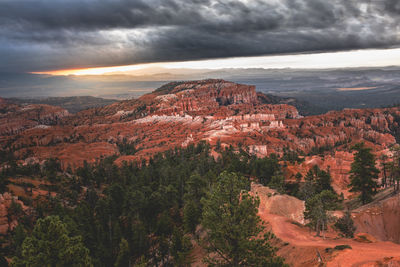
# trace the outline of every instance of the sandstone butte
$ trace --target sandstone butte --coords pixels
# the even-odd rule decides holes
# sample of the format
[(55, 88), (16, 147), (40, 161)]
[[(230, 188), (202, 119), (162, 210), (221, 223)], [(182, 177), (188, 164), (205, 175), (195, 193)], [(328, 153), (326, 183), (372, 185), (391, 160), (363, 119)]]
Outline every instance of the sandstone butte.
[[(10, 103), (0, 98), (0, 146), (3, 150), (12, 149), (20, 163), (42, 162), (51, 157), (59, 158), (64, 168), (81, 166), (84, 161), (93, 162), (104, 156), (117, 155), (116, 163), (120, 164), (124, 161), (140, 161), (148, 159), (155, 154), (172, 148), (186, 146), (203, 140), (214, 146), (219, 143), (223, 146), (241, 146), (256, 156), (262, 157), (274, 153), (282, 155), (286, 149), (305, 153), (304, 162), (288, 164), (285, 171), (286, 179), (293, 180), (297, 173), (305, 175), (310, 168), (315, 165), (331, 172), (334, 189), (346, 197), (351, 197), (347, 190), (349, 180), (348, 173), (354, 155), (348, 150), (352, 144), (363, 140), (378, 156), (389, 153), (389, 147), (396, 143), (394, 135), (400, 124), (400, 108), (368, 109), (348, 109), (341, 111), (332, 111), (322, 115), (304, 117), (300, 116), (296, 108), (273, 97), (257, 92), (255, 86), (238, 84), (222, 80), (203, 80), (188, 82), (175, 82), (167, 84), (154, 91), (137, 99), (118, 102), (101, 108), (89, 109), (72, 115), (62, 108), (45, 105), (18, 105)], [(290, 255), (305, 255), (311, 249), (314, 260), (315, 248), (310, 244), (316, 240), (305, 230), (289, 222), (294, 220), (302, 224), (302, 210), (305, 205), (288, 196), (278, 196), (268, 197), (264, 195), (259, 213), (265, 221), (269, 222), (277, 236), (292, 244), (279, 250), (290, 261)], [(393, 208), (398, 211), (399, 207), (389, 200), (380, 206), (361, 211), (354, 215), (358, 224), (364, 231), (372, 234), (383, 242), (387, 240), (399, 242), (398, 227), (389, 224), (395, 216)], [(138, 151), (133, 155), (125, 156), (120, 154), (117, 145), (124, 142), (133, 143)], [(352, 242), (353, 252), (346, 251), (334, 258), (347, 257), (354, 257), (355, 248), (368, 250), (367, 244)], [(377, 221), (388, 230), (380, 232), (369, 225)], [(393, 248), (388, 249), (388, 255), (395, 248), (400, 251), (398, 244), (386, 243), (379, 243), (382, 249), (392, 244)], [(327, 241), (318, 239), (316, 243), (326, 245), (339, 244), (341, 241)], [(297, 253), (284, 252), (293, 245)], [(378, 216), (374, 209), (379, 209), (382, 214)], [(212, 150), (213, 156), (218, 157), (218, 153)], [(391, 256), (400, 257), (400, 253), (395, 253)], [(305, 259), (305, 264), (297, 266), (310, 266)], [(385, 259), (374, 257), (383, 263)], [(2, 227), (10, 228), (12, 223)], [(303, 246), (306, 241), (311, 246)], [(310, 153), (317, 150), (323, 153)], [(3, 199), (0, 205), (6, 205)], [(379, 252), (369, 254), (377, 256)], [(282, 202), (291, 204), (285, 206)]]

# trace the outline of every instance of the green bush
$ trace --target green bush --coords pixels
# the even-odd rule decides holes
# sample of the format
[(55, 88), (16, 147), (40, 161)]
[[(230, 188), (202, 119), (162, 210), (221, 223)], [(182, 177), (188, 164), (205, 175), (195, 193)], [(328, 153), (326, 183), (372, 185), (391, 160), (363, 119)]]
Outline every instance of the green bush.
[(353, 248), (349, 245), (338, 245), (334, 247), (334, 250), (340, 250), (351, 249)]
[(348, 210), (343, 217), (337, 220), (337, 221), (335, 224), (335, 226), (343, 235), (344, 236), (348, 238), (352, 238), (354, 237), (354, 233), (356, 229), (356, 228), (354, 225), (354, 223), (351, 217), (351, 214)]

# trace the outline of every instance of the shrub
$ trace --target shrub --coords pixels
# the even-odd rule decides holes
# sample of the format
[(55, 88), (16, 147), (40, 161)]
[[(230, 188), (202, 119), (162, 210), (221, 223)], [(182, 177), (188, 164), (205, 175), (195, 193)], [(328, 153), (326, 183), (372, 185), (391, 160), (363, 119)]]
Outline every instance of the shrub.
[(348, 238), (352, 238), (354, 237), (354, 233), (356, 229), (356, 228), (354, 225), (354, 223), (351, 217), (351, 213), (348, 211), (346, 211), (345, 215), (341, 218), (336, 221), (335, 226), (343, 235), (344, 236)]
[(340, 250), (351, 249), (353, 248), (349, 245), (338, 245), (334, 247), (334, 250)]

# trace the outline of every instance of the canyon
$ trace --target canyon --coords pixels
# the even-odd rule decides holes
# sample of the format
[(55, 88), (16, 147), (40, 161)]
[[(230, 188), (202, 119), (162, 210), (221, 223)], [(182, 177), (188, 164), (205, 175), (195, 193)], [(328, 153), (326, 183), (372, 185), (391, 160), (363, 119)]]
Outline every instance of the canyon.
[[(64, 169), (68, 167), (76, 168), (82, 165), (84, 161), (92, 162), (101, 157), (117, 155), (116, 162), (146, 160), (160, 152), (202, 141), (206, 141), (212, 145), (240, 147), (259, 157), (275, 154), (282, 155), (287, 151), (294, 151), (304, 158), (304, 163), (287, 166), (287, 178), (292, 179), (297, 172), (304, 175), (312, 165), (318, 164), (325, 170), (329, 169), (332, 175), (335, 189), (347, 197), (348, 172), (352, 161), (351, 145), (363, 140), (378, 155), (390, 153), (388, 148), (396, 143), (396, 130), (399, 126), (400, 108), (372, 109), (349, 109), (341, 111), (332, 111), (322, 115), (302, 117), (294, 106), (279, 103), (270, 96), (257, 92), (254, 86), (242, 85), (222, 80), (203, 80), (190, 82), (175, 82), (167, 84), (154, 91), (137, 99), (118, 102), (104, 107), (91, 109), (72, 114), (58, 107), (43, 105), (8, 105), (4, 100), (0, 103), (1, 107), (0, 145), (5, 150), (13, 148), (14, 154), (22, 163), (35, 162), (42, 162), (48, 158), (59, 158)], [(136, 152), (132, 155), (122, 155), (118, 149), (118, 145), (124, 142), (134, 145)]]
[[(274, 154), (284, 157), (288, 152), (296, 153), (298, 160), (286, 161), (283, 172), (287, 182), (294, 182), (298, 173), (303, 177), (315, 165), (331, 173), (333, 189), (345, 199), (352, 199), (356, 196), (348, 190), (350, 168), (353, 161), (352, 145), (362, 141), (376, 154), (379, 169), (382, 164), (382, 155), (390, 155), (390, 148), (398, 142), (400, 125), (400, 107), (374, 109), (345, 109), (341, 111), (331, 111), (325, 114), (303, 117), (295, 107), (278, 98), (257, 92), (255, 86), (239, 84), (217, 79), (197, 81), (169, 83), (150, 93), (135, 99), (116, 102), (106, 106), (89, 109), (72, 114), (63, 108), (41, 104), (16, 104), (0, 98), (0, 144), (2, 153), (11, 154), (22, 165), (37, 163), (43, 164), (48, 158), (59, 158), (62, 170), (74, 169), (108, 156), (114, 156), (116, 165), (121, 165), (126, 161), (145, 162), (159, 153), (178, 147), (186, 147), (204, 141), (211, 146), (213, 158), (219, 158), (219, 149), (230, 146), (260, 158)], [(291, 196), (277, 194), (274, 190), (252, 183), (251, 194), (260, 197), (260, 215), (278, 237), (291, 245), (278, 250), (293, 266), (317, 266), (314, 256), (297, 263), (293, 255), (300, 255), (305, 252), (314, 255), (316, 248), (320, 250), (347, 242), (354, 248), (350, 253), (348, 249), (338, 255), (323, 255), (336, 259), (327, 266), (342, 266), (346, 260), (363, 267), (376, 262), (390, 261), (397, 265), (399, 254), (400, 233), (398, 226), (400, 208), (398, 195), (356, 210), (352, 214), (359, 233), (367, 233), (379, 240), (372, 244), (362, 244), (353, 240), (333, 239), (324, 240), (313, 236), (300, 226), (306, 224), (303, 214), (305, 203)], [(0, 233), (5, 234), (16, 226), (15, 219), (7, 217), (7, 211), (13, 201), (23, 204), (18, 198), (24, 195), (16, 190), (17, 186), (8, 187), (13, 192), (0, 195)], [(365, 262), (354, 256), (360, 251), (368, 251)], [(33, 193), (37, 196), (46, 195), (47, 191), (36, 189)], [(132, 146), (129, 153), (123, 150), (123, 146)], [(384, 259), (390, 256), (397, 257), (393, 260)], [(293, 247), (293, 254), (288, 250)]]

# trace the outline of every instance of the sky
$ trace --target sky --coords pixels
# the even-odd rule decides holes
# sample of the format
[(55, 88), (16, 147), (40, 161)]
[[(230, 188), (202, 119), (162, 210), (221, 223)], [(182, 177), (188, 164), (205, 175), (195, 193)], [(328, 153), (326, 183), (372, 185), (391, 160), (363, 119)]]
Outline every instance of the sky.
[[(246, 68), (258, 67), (267, 68), (309, 68), (375, 66), (400, 65), (400, 1), (394, 0), (171, 0), (0, 0), (0, 73), (50, 73), (61, 70), (68, 74), (89, 71), (102, 73), (100, 67), (104, 72), (127, 71), (160, 68), (203, 68), (210, 69), (231, 67)], [(81, 70), (88, 68), (98, 68), (93, 70)], [(120, 69), (107, 69), (113, 66)]]

